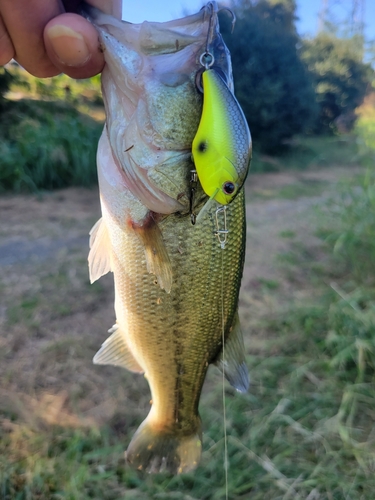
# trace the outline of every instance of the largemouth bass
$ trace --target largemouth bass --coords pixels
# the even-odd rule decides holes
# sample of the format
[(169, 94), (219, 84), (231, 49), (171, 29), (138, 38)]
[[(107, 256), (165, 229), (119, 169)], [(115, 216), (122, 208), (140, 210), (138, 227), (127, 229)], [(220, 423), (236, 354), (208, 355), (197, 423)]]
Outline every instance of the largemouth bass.
[(222, 81), (231, 91), (233, 87), (229, 53), (219, 32), (216, 4), (210, 3), (197, 14), (171, 22), (134, 24), (119, 21), (92, 8), (86, 14), (99, 31), (106, 62), (102, 77), (102, 87), (107, 119), (99, 144), (97, 157), (102, 217), (91, 231), (89, 260), (90, 276), (92, 282), (111, 270), (114, 274), (116, 324), (94, 359), (94, 363), (118, 365), (145, 375), (150, 385), (152, 402), (150, 413), (134, 435), (126, 453), (128, 463), (140, 470), (151, 472), (168, 471), (172, 473), (188, 472), (197, 466), (201, 453), (201, 423), (198, 411), (199, 398), (209, 363), (220, 365), (231, 384), (240, 391), (248, 390), (248, 377), (245, 363), (243, 342), (237, 311), (245, 248), (245, 217), (243, 188), (223, 212), (216, 201), (211, 204), (197, 224), (192, 225), (192, 211), (198, 213), (208, 198), (196, 177), (191, 155), (193, 140), (197, 132), (202, 112), (202, 95), (196, 83), (201, 54), (209, 49), (215, 60), (212, 70), (220, 71)]

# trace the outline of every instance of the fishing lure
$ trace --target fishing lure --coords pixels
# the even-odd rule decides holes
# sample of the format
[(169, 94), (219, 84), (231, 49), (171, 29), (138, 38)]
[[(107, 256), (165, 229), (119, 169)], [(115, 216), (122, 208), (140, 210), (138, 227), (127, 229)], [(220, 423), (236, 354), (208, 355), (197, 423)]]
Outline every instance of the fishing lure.
[[(203, 108), (200, 123), (195, 137), (192, 144), (192, 155), (199, 180), (205, 193), (222, 205), (227, 205), (232, 201), (242, 186), (248, 173), (251, 156), (251, 138), (246, 119), (240, 106), (234, 95), (218, 72), (206, 64), (206, 69), (202, 72)], [(213, 65), (213, 56), (210, 64)]]

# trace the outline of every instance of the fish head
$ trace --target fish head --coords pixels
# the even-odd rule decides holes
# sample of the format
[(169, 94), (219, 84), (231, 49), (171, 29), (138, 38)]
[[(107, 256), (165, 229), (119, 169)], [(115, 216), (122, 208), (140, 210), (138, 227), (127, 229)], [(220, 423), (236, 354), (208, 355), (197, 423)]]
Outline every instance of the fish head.
[[(214, 59), (213, 66), (222, 76), (229, 88), (233, 88), (230, 54), (220, 34), (217, 9), (212, 2), (193, 15), (163, 23), (145, 22), (141, 24), (134, 24), (118, 20), (95, 9), (89, 7), (85, 15), (97, 27), (106, 64), (102, 74), (102, 88), (106, 114), (106, 133), (109, 139), (103, 142), (110, 151), (98, 150), (98, 166), (103, 170), (99, 176), (101, 184), (114, 177), (108, 170), (115, 169), (122, 177), (121, 188), (127, 189), (149, 210), (162, 214), (189, 211), (190, 172), (194, 167), (191, 158), (191, 147), (201, 118), (203, 98), (197, 86), (197, 76), (202, 70), (201, 57), (208, 49)], [(202, 190), (195, 196), (198, 204), (206, 193)], [(101, 156), (106, 158), (105, 162), (100, 161)]]

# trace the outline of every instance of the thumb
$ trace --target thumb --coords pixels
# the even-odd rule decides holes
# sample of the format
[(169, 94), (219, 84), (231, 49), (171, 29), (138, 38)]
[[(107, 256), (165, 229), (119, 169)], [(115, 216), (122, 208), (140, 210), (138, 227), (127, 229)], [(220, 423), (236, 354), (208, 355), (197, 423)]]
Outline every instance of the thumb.
[(73, 78), (85, 78), (90, 77), (100, 72), (104, 65), (104, 59), (101, 51), (97, 32), (93, 26), (84, 18), (76, 14), (67, 13), (59, 16), (51, 20), (46, 26), (44, 30), (44, 43), (49, 57), (55, 66), (61, 71)]

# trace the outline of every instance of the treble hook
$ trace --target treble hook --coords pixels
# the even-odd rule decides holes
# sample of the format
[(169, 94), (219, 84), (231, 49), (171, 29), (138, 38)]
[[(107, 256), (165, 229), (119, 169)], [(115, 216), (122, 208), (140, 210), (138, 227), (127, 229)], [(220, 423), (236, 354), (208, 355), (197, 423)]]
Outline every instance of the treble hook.
[(209, 25), (207, 33), (206, 48), (206, 52), (209, 52), (209, 46), (213, 39), (213, 31), (214, 27), (212, 22), (212, 18), (220, 12), (224, 10), (228, 12), (232, 19), (231, 33), (233, 33), (236, 21), (236, 16), (233, 10), (226, 6), (218, 8), (217, 1), (211, 1), (204, 7), (202, 9), (206, 7), (210, 8), (211, 10), (209, 21)]
[(223, 7), (219, 9), (219, 13), (220, 12), (224, 10), (227, 11), (232, 18), (231, 29), (231, 34), (233, 33), (236, 22), (236, 16), (234, 12), (228, 7)]

